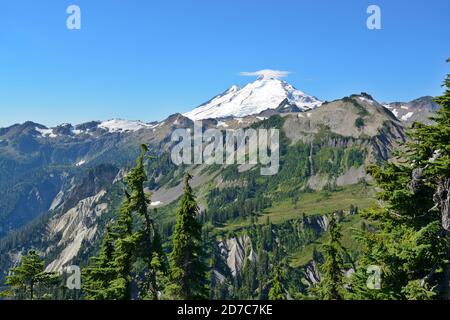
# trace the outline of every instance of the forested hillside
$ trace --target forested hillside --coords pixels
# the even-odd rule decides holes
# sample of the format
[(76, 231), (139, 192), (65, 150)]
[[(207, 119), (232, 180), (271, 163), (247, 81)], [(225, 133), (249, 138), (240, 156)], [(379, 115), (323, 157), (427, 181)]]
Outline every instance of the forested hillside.
[[(318, 109), (303, 111), (271, 110), (271, 115), (247, 116), (239, 119), (205, 120), (202, 128), (276, 128), (280, 130), (280, 168), (275, 176), (261, 176), (260, 165), (175, 165), (170, 159), (171, 133), (178, 128), (193, 127), (193, 122), (178, 113), (159, 123), (138, 126), (128, 131), (106, 129), (97, 123), (62, 127), (50, 134), (41, 134), (46, 128), (32, 122), (0, 130), (0, 195), (0, 281), (6, 285), (2, 297), (10, 299), (294, 299), (448, 299), (450, 287), (449, 251), (450, 211), (449, 199), (450, 177), (450, 79), (446, 78), (446, 93), (435, 100), (441, 107), (430, 122), (405, 125), (387, 108), (365, 93), (322, 104)], [(63, 284), (66, 279), (57, 273), (72, 265), (81, 266), (81, 289), (67, 290)], [(369, 270), (375, 270), (380, 281), (368, 286)]]

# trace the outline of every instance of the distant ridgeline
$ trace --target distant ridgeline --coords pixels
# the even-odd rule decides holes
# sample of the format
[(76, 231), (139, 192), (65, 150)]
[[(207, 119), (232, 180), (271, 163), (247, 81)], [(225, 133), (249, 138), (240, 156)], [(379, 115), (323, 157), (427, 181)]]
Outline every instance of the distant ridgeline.
[[(43, 257), (48, 271), (58, 271), (71, 264), (86, 266), (91, 256), (97, 254), (107, 225), (116, 218), (123, 201), (124, 178), (134, 164), (139, 151), (138, 146), (143, 143), (148, 145), (152, 156), (144, 164), (149, 179), (145, 182), (146, 193), (151, 194), (151, 207), (166, 253), (171, 251), (171, 237), (174, 231), (175, 213), (183, 188), (183, 178), (188, 171), (193, 177), (191, 184), (196, 194), (200, 208), (200, 219), (204, 226), (204, 237), (209, 240), (212, 298), (268, 298), (273, 278), (273, 266), (283, 263), (286, 293), (295, 299), (307, 294), (309, 288), (320, 281), (318, 266), (324, 259), (323, 246), (327, 240), (328, 214), (335, 212), (342, 227), (343, 242), (349, 250), (348, 262), (358, 255), (359, 247), (351, 236), (353, 229), (366, 230), (367, 224), (359, 212), (376, 204), (373, 181), (366, 171), (370, 164), (380, 164), (392, 157), (392, 153), (405, 141), (405, 129), (411, 120), (420, 120), (439, 109), (430, 98), (422, 98), (409, 103), (380, 104), (365, 93), (330, 102), (314, 104), (314, 99), (297, 96), (295, 101), (280, 100), (279, 105), (236, 117), (226, 116), (216, 119), (203, 119), (203, 129), (280, 128), (280, 166), (277, 175), (261, 176), (261, 164), (205, 165), (174, 165), (170, 156), (172, 131), (181, 128), (193, 128), (192, 114), (199, 116), (204, 107), (187, 115), (175, 114), (157, 124), (119, 120), (86, 123), (76, 126), (66, 124), (53, 128), (30, 122), (0, 129), (0, 268), (0, 281), (29, 249), (36, 249)], [(282, 82), (267, 85), (288, 91), (294, 89)], [(224, 94), (238, 98), (239, 90), (232, 90)], [(309, 108), (299, 107), (307, 100)], [(224, 95), (211, 99), (214, 104)]]

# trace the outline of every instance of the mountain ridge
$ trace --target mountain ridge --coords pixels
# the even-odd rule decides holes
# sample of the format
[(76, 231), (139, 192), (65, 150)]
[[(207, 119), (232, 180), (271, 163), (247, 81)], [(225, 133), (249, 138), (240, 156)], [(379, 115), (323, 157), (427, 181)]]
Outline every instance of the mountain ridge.
[[(194, 175), (193, 187), (198, 195), (199, 205), (211, 221), (218, 224), (217, 233), (221, 234), (221, 226), (234, 230), (234, 220), (256, 210), (264, 218), (263, 209), (275, 210), (280, 199), (291, 199), (293, 195), (301, 194), (301, 205), (312, 194), (331, 192), (331, 200), (343, 190), (346, 201), (330, 205), (330, 210), (345, 209), (361, 200), (345, 192), (347, 187), (369, 180), (365, 168), (368, 164), (388, 159), (398, 140), (404, 141), (403, 124), (391, 112), (367, 94), (362, 93), (322, 104), (321, 107), (299, 112), (287, 100), (279, 109), (270, 109), (274, 114), (265, 116), (260, 114), (203, 120), (203, 128), (230, 129), (272, 127), (280, 128), (282, 149), (279, 174), (266, 180), (262, 177), (255, 178), (256, 166), (241, 165), (223, 166), (176, 167), (170, 160), (171, 134), (176, 128), (193, 128), (193, 121), (181, 114), (175, 114), (158, 123), (107, 121), (94, 121), (74, 126), (66, 124), (51, 128), (30, 122), (1, 131), (0, 140), (5, 140), (5, 144), (0, 144), (0, 173), (5, 173), (0, 180), (0, 197), (7, 200), (0, 209), (0, 254), (6, 257), (0, 264), (0, 280), (26, 249), (34, 248), (43, 253), (52, 270), (58, 270), (71, 263), (83, 265), (99, 245), (105, 226), (110, 221), (121, 202), (123, 179), (138, 153), (139, 143), (148, 143), (155, 158), (147, 164), (148, 180), (146, 190), (153, 193), (151, 202), (158, 205), (157, 221), (163, 225), (165, 230), (171, 230), (173, 221), (173, 208), (180, 195), (183, 175), (190, 169)], [(297, 209), (293, 208), (295, 214), (275, 216), (274, 225), (299, 218)], [(229, 255), (225, 261), (234, 260), (239, 253)], [(308, 215), (324, 214), (313, 209)], [(223, 234), (223, 241), (233, 241)], [(228, 201), (222, 203), (222, 195), (227, 197)]]
[(320, 100), (297, 89), (287, 82), (274, 78), (260, 77), (255, 81), (250, 83), (241, 88), (234, 85), (227, 90), (211, 99), (193, 110), (183, 115), (193, 120), (200, 120), (208, 118), (222, 118), (231, 116), (240, 117), (257, 114), (265, 110), (278, 108), (282, 102), (286, 100), (291, 104), (296, 106), (303, 111), (314, 109), (322, 104)]

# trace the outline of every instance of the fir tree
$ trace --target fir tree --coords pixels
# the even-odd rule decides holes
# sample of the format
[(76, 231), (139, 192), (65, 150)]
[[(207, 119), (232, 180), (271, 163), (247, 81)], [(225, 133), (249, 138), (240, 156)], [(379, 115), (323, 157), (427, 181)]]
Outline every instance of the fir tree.
[(37, 297), (35, 292), (39, 289), (48, 289), (50, 285), (55, 284), (59, 282), (59, 276), (55, 273), (49, 272), (45, 272), (45, 265), (44, 261), (34, 250), (30, 250), (27, 255), (23, 256), (19, 267), (10, 269), (10, 275), (6, 277), (6, 284), (11, 288), (2, 294), (2, 296), (7, 296), (19, 299), (26, 299), (33, 300)]
[(343, 278), (344, 264), (344, 250), (340, 242), (342, 237), (341, 230), (334, 213), (329, 216), (329, 223), (328, 227), (329, 239), (327, 243), (323, 245), (324, 253), (324, 261), (320, 268), (320, 277), (321, 279), (317, 287), (312, 289), (313, 294), (318, 298), (324, 300), (342, 300), (344, 297), (344, 282)]
[[(157, 299), (160, 288), (159, 283), (165, 270), (165, 258), (162, 249), (161, 240), (148, 211), (148, 204), (150, 200), (144, 190), (144, 184), (147, 179), (144, 166), (144, 158), (148, 150), (147, 146), (141, 145), (141, 153), (136, 162), (136, 166), (132, 169), (125, 179), (128, 188), (124, 190), (125, 200), (119, 212), (118, 220), (107, 231), (99, 256), (91, 260), (92, 264), (85, 273), (85, 290), (88, 299), (101, 299), (128, 300), (132, 298), (132, 285), (135, 273), (143, 273), (143, 278), (138, 289), (142, 298)], [(144, 260), (144, 270), (134, 270), (138, 260)]]
[[(416, 123), (414, 129), (411, 133), (412, 141), (409, 145), (410, 150), (409, 159), (411, 162), (414, 174), (412, 178), (411, 189), (413, 189), (417, 180), (430, 184), (434, 192), (433, 199), (435, 205), (433, 209), (439, 212), (443, 229), (450, 233), (450, 74), (448, 74), (444, 82), (445, 93), (442, 96), (435, 98), (436, 103), (440, 104), (442, 108), (437, 111), (437, 116), (431, 119), (435, 122), (430, 125)], [(449, 58), (446, 62), (450, 62)]]
[[(433, 119), (434, 123), (428, 125), (415, 123), (409, 133), (410, 139), (404, 150), (398, 154), (400, 160), (395, 163), (386, 163), (383, 167), (371, 166), (369, 171), (381, 190), (378, 197), (383, 202), (381, 207), (366, 211), (365, 216), (371, 220), (376, 230), (359, 232), (358, 238), (362, 246), (362, 251), (356, 272), (352, 280), (352, 297), (359, 299), (426, 299), (435, 298), (444, 293), (440, 291), (442, 278), (449, 259), (449, 241), (450, 219), (449, 205), (450, 177), (450, 78), (448, 75), (444, 85), (446, 89), (444, 95), (435, 99), (442, 107)], [(366, 283), (366, 268), (371, 265), (379, 266), (382, 271), (382, 281), (379, 290), (368, 290)]]
[(136, 247), (137, 235), (133, 230), (133, 219), (130, 201), (130, 196), (125, 190), (126, 199), (120, 211), (120, 215), (114, 230), (116, 234), (115, 246), (112, 257), (112, 265), (115, 269), (115, 273), (116, 277), (110, 282), (108, 290), (112, 292), (113, 299), (122, 300), (130, 300), (132, 296), (131, 290), (132, 274), (132, 265)]
[(85, 293), (85, 297), (90, 300), (104, 300), (113, 299), (111, 290), (109, 290), (111, 281), (116, 277), (116, 270), (113, 265), (114, 243), (114, 237), (111, 226), (107, 226), (104, 239), (103, 240), (99, 255), (96, 257), (91, 258), (91, 265), (83, 270), (83, 292)]
[(271, 288), (268, 296), (269, 300), (284, 300), (286, 299), (285, 294), (282, 283), (283, 283), (283, 277), (282, 272), (280, 267), (275, 267), (274, 277), (271, 284)]
[(170, 284), (167, 291), (169, 296), (174, 299), (202, 299), (208, 297), (207, 281), (206, 272), (207, 268), (204, 256), (202, 238), (202, 227), (197, 217), (199, 210), (193, 191), (189, 183), (193, 176), (188, 174), (185, 179), (184, 193), (181, 199), (176, 215), (176, 223), (173, 238), (173, 247), (170, 256)]
[(157, 299), (160, 288), (158, 279), (165, 273), (166, 264), (161, 242), (160, 236), (149, 213), (148, 206), (150, 202), (150, 195), (145, 194), (144, 183), (148, 180), (145, 171), (144, 160), (149, 148), (145, 145), (141, 145), (141, 153), (136, 161), (136, 165), (126, 177), (126, 181), (131, 191), (130, 197), (129, 210), (136, 213), (142, 221), (142, 228), (137, 231), (137, 258), (144, 259), (145, 269), (142, 274), (144, 279), (142, 282), (141, 294), (144, 298)]

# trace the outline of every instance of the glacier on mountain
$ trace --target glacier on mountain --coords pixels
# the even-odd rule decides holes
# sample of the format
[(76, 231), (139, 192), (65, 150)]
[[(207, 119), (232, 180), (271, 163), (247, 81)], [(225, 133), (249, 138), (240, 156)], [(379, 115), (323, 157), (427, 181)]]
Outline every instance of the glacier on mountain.
[(230, 87), (228, 90), (195, 109), (183, 115), (193, 120), (200, 120), (210, 118), (241, 117), (256, 114), (268, 109), (277, 109), (283, 101), (288, 101), (290, 106), (295, 105), (302, 111), (306, 111), (311, 110), (321, 105), (322, 101), (295, 88), (290, 84), (285, 81), (279, 79), (267, 77), (260, 77), (255, 81), (246, 85), (242, 88), (235, 86)]

